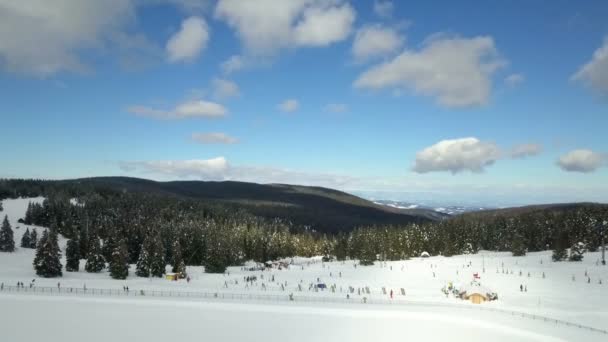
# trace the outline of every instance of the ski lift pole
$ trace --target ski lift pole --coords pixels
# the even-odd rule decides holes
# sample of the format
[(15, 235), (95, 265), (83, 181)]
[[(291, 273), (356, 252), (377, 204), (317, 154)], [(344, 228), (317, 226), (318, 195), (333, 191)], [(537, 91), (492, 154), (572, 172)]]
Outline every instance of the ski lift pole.
[(602, 248), (602, 265), (606, 265), (605, 254), (606, 247), (605, 244), (605, 228), (608, 223), (608, 221), (603, 220), (602, 224), (598, 224), (600, 231), (601, 240)]

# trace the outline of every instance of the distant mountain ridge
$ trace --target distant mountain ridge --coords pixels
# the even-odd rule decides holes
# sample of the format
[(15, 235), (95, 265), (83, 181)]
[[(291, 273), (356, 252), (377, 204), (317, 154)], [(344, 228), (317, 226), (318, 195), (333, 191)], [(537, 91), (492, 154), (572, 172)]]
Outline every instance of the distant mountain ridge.
[(52, 181), (64, 185), (75, 184), (112, 189), (118, 191), (131, 191), (173, 196), (213, 202), (217, 201), (242, 207), (257, 215), (270, 218), (277, 217), (288, 219), (297, 224), (310, 226), (314, 229), (324, 232), (333, 233), (340, 231), (349, 231), (357, 227), (379, 224), (394, 224), (421, 223), (443, 219), (446, 215), (427, 209), (403, 209), (384, 206), (344, 192), (322, 187), (279, 184), (263, 184), (232, 181), (179, 181), (159, 182), (145, 179), (125, 177), (96, 177), (68, 180)]

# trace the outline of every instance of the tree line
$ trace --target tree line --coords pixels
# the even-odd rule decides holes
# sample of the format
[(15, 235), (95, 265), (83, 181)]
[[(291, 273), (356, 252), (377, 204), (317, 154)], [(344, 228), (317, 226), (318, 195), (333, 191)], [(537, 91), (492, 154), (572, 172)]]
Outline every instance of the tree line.
[[(308, 227), (296, 226), (283, 218), (261, 218), (241, 209), (201, 201), (141, 193), (93, 189), (63, 188), (40, 189), (35, 181), (32, 189), (22, 184), (3, 192), (16, 195), (23, 191), (29, 196), (45, 196), (43, 203), (30, 203), (22, 223), (49, 227), (37, 242), (37, 231), (25, 231), (20, 246), (27, 248), (37, 247), (34, 267), (39, 275), (47, 277), (62, 275), (61, 252), (57, 244), (59, 234), (67, 238), (65, 271), (69, 272), (78, 271), (81, 259), (85, 259), (85, 272), (109, 271), (112, 278), (123, 279), (129, 275), (129, 264), (135, 264), (135, 274), (144, 277), (161, 277), (169, 263), (174, 273), (185, 274), (186, 265), (203, 265), (207, 272), (224, 272), (227, 266), (241, 264), (248, 259), (263, 262), (285, 257), (323, 255), (327, 258), (358, 259), (363, 265), (372, 264), (377, 260), (398, 260), (418, 256), (424, 251), (434, 255), (449, 255), (475, 253), (480, 250), (509, 251), (516, 255), (524, 255), (529, 251), (554, 250), (554, 260), (580, 260), (586, 250), (596, 251), (601, 242), (597, 227), (597, 221), (608, 218), (606, 206), (586, 205), (522, 212), (496, 212), (460, 215), (444, 221), (420, 224), (367, 226), (333, 235), (321, 234)], [(11, 252), (12, 231), (5, 217), (0, 233), (0, 251)]]

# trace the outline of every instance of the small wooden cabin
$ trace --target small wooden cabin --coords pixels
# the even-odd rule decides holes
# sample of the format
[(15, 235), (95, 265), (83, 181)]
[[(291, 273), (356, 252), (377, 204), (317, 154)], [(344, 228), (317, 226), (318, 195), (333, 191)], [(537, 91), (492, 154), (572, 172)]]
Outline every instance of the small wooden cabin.
[(476, 304), (480, 304), (486, 301), (487, 301), (487, 295), (486, 295), (479, 293), (471, 293), (473, 294), (468, 294), (468, 298), (466, 298), (472, 302), (470, 303)]
[(474, 283), (464, 287), (460, 289), (459, 294), (460, 298), (464, 300), (470, 300), (474, 304), (480, 304), (492, 300), (491, 296), (494, 293), (489, 289)]
[(177, 273), (167, 273), (165, 276), (166, 280), (175, 281), (177, 281), (179, 278), (179, 274)]

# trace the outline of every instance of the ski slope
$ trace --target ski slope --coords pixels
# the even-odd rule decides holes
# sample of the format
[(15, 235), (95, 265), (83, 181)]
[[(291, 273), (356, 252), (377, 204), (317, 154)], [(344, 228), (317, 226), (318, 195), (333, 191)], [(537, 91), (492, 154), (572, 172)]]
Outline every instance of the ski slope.
[[(484, 252), (447, 258), (439, 256), (375, 264), (367, 267), (359, 266), (353, 261), (322, 263), (319, 258), (293, 258), (291, 267), (282, 270), (248, 271), (241, 267), (231, 267), (226, 274), (205, 274), (203, 267), (187, 267), (192, 281), (139, 278), (134, 275), (134, 265), (128, 280), (112, 280), (106, 272), (92, 274), (84, 272), (84, 260), (80, 272), (64, 272), (63, 278), (45, 279), (36, 277), (32, 265), (35, 250), (18, 248), (15, 253), (0, 253), (0, 281), (8, 286), (21, 281), (27, 286), (35, 278), (35, 287), (62, 287), (111, 289), (120, 290), (126, 285), (132, 291), (202, 292), (288, 296), (293, 293), (295, 301), (258, 302), (210, 301), (197, 299), (136, 297), (87, 297), (72, 295), (19, 294), (6, 291), (0, 292), (0, 320), (3, 324), (3, 334), (9, 341), (28, 341), (53, 336), (52, 340), (75, 341), (130, 340), (162, 341), (171, 338), (210, 338), (214, 340), (241, 341), (245, 338), (268, 341), (307, 340), (389, 341), (415, 337), (475, 341), (491, 339), (498, 341), (567, 341), (583, 339), (587, 341), (607, 341), (608, 336), (576, 327), (472, 308), (473, 304), (445, 295), (439, 290), (449, 282), (465, 285), (471, 282), (474, 272), (479, 274), (482, 285), (498, 293), (499, 300), (482, 304), (477, 307), (515, 311), (563, 320), (600, 329), (608, 329), (608, 267), (599, 265), (600, 252), (587, 253), (582, 263), (551, 262), (551, 252), (530, 253), (523, 257), (512, 257), (510, 253)], [(14, 230), (17, 246), (26, 227), (16, 221), (23, 216), (29, 201), (42, 201), (38, 199), (3, 200), (4, 210), (0, 215), (8, 215)], [(318, 283), (335, 285), (335, 292), (328, 290), (316, 291), (309, 285)], [(354, 292), (346, 299), (348, 287), (370, 289), (370, 294)], [(31, 331), (23, 326), (33, 322), (42, 329)], [(107, 327), (114, 324), (121, 326), (116, 330), (94, 328), (101, 325)], [(251, 284), (242, 280), (249, 275), (259, 279)], [(320, 302), (302, 302), (300, 298), (317, 298)], [(322, 303), (322, 299), (331, 299), (334, 303)], [(65, 239), (60, 239), (60, 244), (65, 250)], [(520, 285), (527, 287), (527, 292), (520, 291)], [(395, 294), (392, 300), (389, 295), (391, 288)], [(407, 292), (404, 297), (400, 292), (401, 287)], [(368, 304), (362, 304), (364, 296)]]

